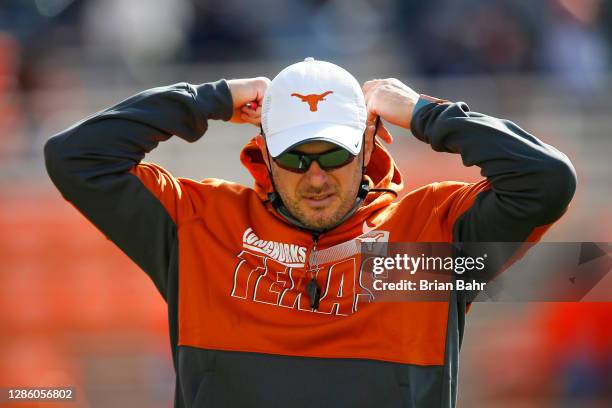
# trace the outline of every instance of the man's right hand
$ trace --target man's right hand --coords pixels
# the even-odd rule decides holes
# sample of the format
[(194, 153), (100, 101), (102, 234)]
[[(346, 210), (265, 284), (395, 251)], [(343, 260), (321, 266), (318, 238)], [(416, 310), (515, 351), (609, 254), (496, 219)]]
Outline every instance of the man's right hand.
[[(227, 81), (233, 100), (233, 114), (230, 121), (236, 123), (250, 123), (254, 125), (259, 126), (261, 122), (261, 107), (264, 95), (267, 88), (270, 83), (269, 79), (265, 77), (255, 77), (257, 78), (235, 79)], [(247, 103), (257, 102), (257, 108), (246, 107)]]

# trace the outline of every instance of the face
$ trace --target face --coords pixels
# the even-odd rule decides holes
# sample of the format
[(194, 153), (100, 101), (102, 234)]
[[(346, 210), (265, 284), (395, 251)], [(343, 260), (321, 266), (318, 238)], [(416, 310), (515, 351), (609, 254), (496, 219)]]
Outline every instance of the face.
[[(290, 213), (306, 226), (315, 229), (324, 229), (334, 226), (353, 208), (362, 178), (363, 162), (363, 155), (366, 154), (366, 163), (370, 159), (372, 139), (366, 136), (365, 147), (354, 160), (342, 167), (327, 171), (323, 170), (315, 160), (306, 173), (295, 173), (280, 167), (273, 161), (267, 165), (271, 168), (273, 180), (277, 191)], [(295, 151), (313, 154), (325, 152), (338, 147), (330, 142), (315, 141), (300, 145)], [(268, 157), (264, 151), (264, 157)]]

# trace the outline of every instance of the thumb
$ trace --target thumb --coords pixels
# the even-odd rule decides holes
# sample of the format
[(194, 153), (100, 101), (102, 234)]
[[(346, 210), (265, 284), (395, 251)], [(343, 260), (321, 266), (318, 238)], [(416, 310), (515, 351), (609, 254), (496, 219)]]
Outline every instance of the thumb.
[(381, 120), (378, 127), (377, 132), (377, 136), (379, 136), (385, 143), (390, 144), (393, 142), (393, 137)]
[(366, 126), (373, 126), (377, 123), (376, 122), (378, 116), (377, 113), (368, 106), (367, 108), (368, 112), (366, 123)]
[(257, 77), (255, 83), (256, 91), (257, 93), (255, 101), (260, 105), (261, 105), (266, 91), (271, 81), (266, 77)]

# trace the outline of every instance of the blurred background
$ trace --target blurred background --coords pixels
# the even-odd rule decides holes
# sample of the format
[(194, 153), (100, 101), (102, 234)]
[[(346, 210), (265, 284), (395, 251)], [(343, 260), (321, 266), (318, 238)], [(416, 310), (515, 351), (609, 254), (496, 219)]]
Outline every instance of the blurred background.
[[(334, 62), (351, 71), (361, 83), (372, 78), (397, 77), (418, 91), (446, 99), (467, 101), (472, 110), (510, 119), (569, 155), (578, 172), (578, 190), (568, 213), (545, 235), (545, 241), (612, 241), (611, 193), (612, 115), (612, 0), (443, 0), (415, 1), (383, 0), (219, 1), (191, 0), (0, 0), (0, 319), (0, 386), (75, 386), (79, 402), (69, 407), (167, 407), (172, 405), (174, 382), (164, 303), (148, 278), (55, 191), (43, 168), (42, 147), (47, 138), (85, 116), (149, 87), (184, 81), (199, 83), (223, 78), (276, 75), (283, 67), (309, 56)], [(612, 406), (612, 303), (477, 303), (468, 315), (460, 366), (459, 407), (587, 407)], [(258, 131), (254, 126), (212, 122), (208, 134), (194, 145), (173, 138), (145, 158), (164, 166), (177, 176), (199, 179), (217, 177), (252, 184), (238, 157), (241, 146)], [(407, 191), (427, 183), (444, 180), (479, 180), (478, 168), (464, 168), (458, 156), (436, 153), (403, 130), (391, 127), (396, 141), (389, 147), (404, 174)]]

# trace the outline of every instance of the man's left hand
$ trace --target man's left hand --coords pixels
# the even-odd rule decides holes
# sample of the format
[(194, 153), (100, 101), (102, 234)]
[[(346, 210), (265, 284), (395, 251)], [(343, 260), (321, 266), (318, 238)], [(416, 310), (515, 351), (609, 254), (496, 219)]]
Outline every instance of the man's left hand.
[[(409, 87), (400, 81), (394, 78), (378, 79), (365, 82), (362, 87), (368, 113), (368, 126), (373, 126), (377, 115), (388, 122), (410, 130), (410, 125), (414, 108), (419, 98), (419, 94)], [(385, 127), (381, 123), (378, 130), (378, 134), (385, 142), (390, 143), (392, 139), (390, 134)]]

